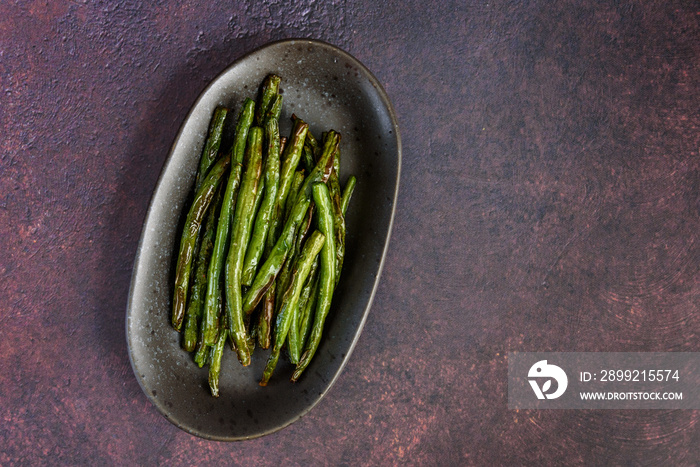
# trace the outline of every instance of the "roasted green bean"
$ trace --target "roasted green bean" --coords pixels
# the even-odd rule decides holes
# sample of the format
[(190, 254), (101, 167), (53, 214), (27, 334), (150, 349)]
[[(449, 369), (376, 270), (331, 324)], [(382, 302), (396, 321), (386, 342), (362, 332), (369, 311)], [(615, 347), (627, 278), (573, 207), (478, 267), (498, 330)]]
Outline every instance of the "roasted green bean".
[(334, 220), (335, 247), (336, 249), (336, 268), (335, 283), (338, 283), (344, 259), (345, 247), (345, 223), (344, 216), (342, 212), (342, 195), (339, 182), (340, 152), (339, 147), (334, 154), (334, 167), (328, 182), (328, 186), (333, 208)]
[(332, 168), (332, 156), (340, 140), (340, 135), (334, 132), (332, 136), (326, 141), (323, 153), (314, 169), (305, 180), (297, 197), (297, 201), (288, 220), (267, 259), (260, 268), (250, 288), (246, 293), (243, 303), (244, 313), (250, 314), (257, 305), (266, 291), (274, 281), (282, 266), (295, 240), (297, 227), (303, 220), (310, 203), (312, 194), (312, 185), (319, 182), (325, 183), (330, 175)]
[(221, 289), (222, 272), (226, 256), (226, 250), (229, 244), (230, 226), (233, 215), (233, 209), (236, 204), (242, 170), (242, 166), (248, 134), (254, 117), (255, 102), (250, 99), (246, 99), (240, 112), (236, 127), (232, 149), (233, 164), (223, 199), (213, 252), (209, 267), (207, 281), (207, 292), (202, 323), (204, 342), (208, 347), (215, 344), (217, 340), (219, 318), (217, 314), (219, 307), (219, 301), (222, 294)]
[(329, 133), (330, 136), (325, 140), (322, 154), (319, 158), (314, 169), (305, 180), (300, 191), (310, 200), (312, 197), (312, 186), (320, 182), (325, 184), (328, 180), (332, 172), (333, 164), (333, 156), (338, 147), (341, 138), (339, 134), (331, 130)]
[(305, 173), (303, 169), (299, 169), (293, 174), (292, 181), (287, 198), (284, 208), (282, 217), (283, 223), (286, 221), (296, 201), (297, 195), (305, 179)]
[(211, 360), (209, 370), (208, 380), (212, 396), (219, 397), (219, 384), (221, 364), (228, 333), (226, 322), (226, 314), (222, 312), (221, 316), (222, 322), (219, 326), (221, 330), (217, 339), (216, 345), (212, 348), (210, 356)]
[(219, 185), (230, 164), (231, 158), (228, 154), (219, 160), (211, 169), (196, 194), (187, 216), (181, 238), (176, 271), (173, 303), (172, 324), (175, 329), (180, 331), (184, 317), (187, 300), (188, 289), (195, 244), (200, 228), (203, 219)]
[(246, 254), (243, 269), (242, 284), (248, 286), (252, 284), (259, 262), (262, 258), (269, 230), (271, 216), (276, 202), (279, 180), (280, 142), (278, 120), (271, 118), (266, 121), (265, 130), (267, 145), (267, 156), (264, 173), (264, 193), (261, 205), (256, 217), (252, 235)]
[(267, 113), (265, 118), (263, 124), (269, 119), (279, 120), (281, 113), (282, 105), (283, 101), (283, 97), (281, 94), (277, 94), (275, 98), (272, 102)]
[(194, 265), (194, 277), (191, 286), (188, 305), (185, 318), (185, 330), (183, 334), (183, 349), (189, 352), (195, 350), (198, 337), (201, 318), (205, 300), (207, 283), (207, 272), (213, 248), (216, 231), (216, 225), (223, 196), (222, 184), (220, 185), (207, 213), (202, 235)]
[[(195, 352), (194, 360), (197, 365), (201, 368), (205, 365), (209, 363), (211, 352), (212, 347), (205, 344), (203, 340), (203, 330), (201, 325), (200, 330), (198, 338), (197, 345)], [(216, 316), (221, 316), (221, 302), (222, 304), (221, 296), (219, 296), (218, 301), (218, 308), (216, 312)]]
[(273, 74), (266, 76), (263, 82), (259, 102), (255, 114), (255, 125), (259, 127), (263, 126), (266, 115), (269, 110), (271, 105), (278, 94), (281, 78)]
[(309, 172), (312, 170), (315, 165), (315, 159), (314, 161), (313, 151), (309, 145), (305, 144), (303, 148), (302, 155), (302, 160), (304, 168)]
[(355, 176), (350, 176), (347, 181), (342, 195), (341, 202), (341, 210), (344, 217), (346, 213), (349, 205), (349, 203), (355, 188), (357, 180)]
[[(310, 230), (312, 224), (314, 207), (313, 203), (312, 203), (306, 213), (304, 220), (300, 225), (291, 251), (287, 259), (276, 280), (276, 288), (280, 290), (280, 295), (283, 295), (287, 289), (291, 281), (291, 271), (295, 261), (302, 248), (304, 242)], [(279, 295), (276, 304), (276, 309), (279, 309), (281, 305), (281, 297)]]
[[(309, 146), (312, 151), (312, 156), (316, 159), (320, 154), (323, 148), (323, 146), (318, 143), (318, 141), (311, 132), (309, 129), (306, 136), (305, 144)], [(301, 120), (297, 115), (293, 113), (291, 117), (294, 122)]]
[[(314, 311), (317, 304), (319, 280), (318, 268), (310, 274), (309, 282), (310, 286), (309, 296), (304, 306), (300, 311), (299, 337), (298, 342), (299, 352), (305, 348), (311, 329), (314, 319)], [(318, 264), (318, 259), (316, 263)]]
[(228, 109), (223, 107), (217, 107), (214, 112), (212, 119), (209, 126), (208, 135), (202, 155), (200, 159), (199, 167), (195, 182), (195, 192), (198, 191), (206, 175), (211, 167), (217, 159), (223, 135), (224, 125), (228, 113)]
[(291, 326), (288, 335), (288, 345), (290, 361), (295, 366), (299, 361), (302, 345), (301, 339), (303, 335), (301, 331), (303, 324), (304, 315), (307, 304), (311, 297), (311, 294), (315, 280), (318, 266), (318, 258), (313, 263), (307, 279), (304, 284), (300, 294), (297, 307), (295, 308)]
[(310, 203), (305, 197), (301, 197), (294, 209), (278, 240), (265, 261), (260, 267), (251, 286), (247, 291), (243, 299), (243, 312), (249, 315), (253, 311), (278, 274), (296, 238), (296, 230), (298, 226), (303, 220)]
[[(290, 270), (294, 262), (295, 256), (299, 251), (298, 242), (295, 240), (291, 250), (276, 280), (275, 286), (280, 290), (280, 294), (277, 295), (276, 302), (276, 309), (278, 309), (281, 302), (282, 296), (288, 285), (288, 278)], [(304, 174), (303, 170), (300, 170), (295, 173), (289, 195), (287, 198), (287, 204), (283, 218), (285, 222), (289, 216), (297, 197), (298, 192), (304, 180)], [(306, 226), (309, 215), (309, 211), (307, 211), (306, 217), (300, 226)]]
[(324, 245), (326, 237), (319, 231), (315, 231), (309, 238), (294, 265), (292, 282), (285, 294), (282, 306), (276, 320), (274, 341), (271, 354), (267, 362), (260, 385), (265, 386), (268, 382), (277, 363), (282, 347), (283, 346), (290, 328), (293, 311), (297, 306), (300, 293), (309, 273), (313, 263)]
[(292, 134), (292, 138), (285, 147), (282, 159), (277, 197), (274, 210), (270, 220), (270, 226), (269, 230), (272, 236), (271, 242), (273, 246), (280, 234), (280, 227), (284, 225), (284, 209), (296, 169), (300, 159), (306, 134), (308, 130), (308, 125), (299, 119), (295, 124)]
[(247, 335), (243, 318), (241, 287), (241, 278), (243, 261), (250, 236), (251, 228), (254, 215), (254, 205), (259, 184), (262, 166), (262, 148), (263, 130), (259, 127), (251, 127), (248, 137), (247, 156), (248, 161), (237, 201), (233, 219), (229, 252), (225, 268), (226, 298), (226, 308), (228, 329), (236, 345), (239, 361), (246, 367), (250, 362), (250, 354), (247, 343)]
[(292, 381), (296, 381), (308, 366), (319, 345), (325, 320), (330, 309), (335, 283), (335, 250), (333, 228), (333, 209), (328, 188), (325, 184), (317, 183), (313, 185), (313, 198), (317, 207), (319, 231), (327, 237), (321, 252), (320, 259), (318, 300), (311, 334), (298, 364), (292, 376)]
[(275, 306), (275, 290), (274, 283), (265, 293), (262, 303), (257, 325), (257, 331), (258, 345), (263, 349), (269, 348), (271, 341), (271, 325), (274, 314)]

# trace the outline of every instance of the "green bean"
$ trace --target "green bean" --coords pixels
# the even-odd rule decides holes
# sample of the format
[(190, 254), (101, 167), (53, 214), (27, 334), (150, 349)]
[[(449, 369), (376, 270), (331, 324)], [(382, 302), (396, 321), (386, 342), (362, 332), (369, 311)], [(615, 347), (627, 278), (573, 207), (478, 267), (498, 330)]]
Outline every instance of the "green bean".
[(298, 324), (300, 319), (299, 314), (299, 302), (301, 298), (301, 294), (295, 305), (289, 312), (291, 316), (290, 321), (290, 325), (286, 337), (289, 361), (294, 365), (298, 364), (299, 360), (299, 345)]
[(280, 155), (279, 150), (280, 142), (278, 121), (273, 118), (266, 120), (265, 130), (267, 145), (267, 158), (264, 171), (264, 196), (256, 217), (253, 231), (244, 262), (242, 280), (242, 285), (251, 286), (259, 263), (263, 255), (270, 226), (269, 221), (275, 206), (279, 181), (279, 165)]
[[(277, 200), (276, 198), (274, 207), (269, 220), (270, 224), (268, 228), (268, 233), (265, 245), (265, 248), (263, 257), (267, 257), (274, 246), (279, 235), (277, 224), (283, 225), (283, 221), (279, 218), (279, 214), (277, 211)], [(280, 151), (279, 149), (280, 156), (284, 153), (287, 142), (287, 138), (281, 135), (280, 140)], [(278, 182), (278, 198), (280, 185)]]
[[(293, 265), (294, 257), (298, 252), (297, 245), (296, 239), (291, 250), (276, 280), (276, 287), (282, 292), (276, 296), (276, 309), (279, 309), (283, 293), (285, 291), (288, 284), (288, 280), (289, 271)], [(285, 222), (289, 216), (295, 202), (299, 190), (304, 180), (304, 176), (303, 169), (295, 172), (290, 192), (287, 198), (287, 205), (284, 212), (283, 219)], [(308, 211), (304, 221), (301, 225), (306, 225), (306, 217), (308, 217)]]
[(302, 333), (300, 332), (302, 324), (304, 311), (310, 298), (316, 273), (318, 266), (318, 259), (316, 259), (312, 265), (307, 279), (304, 284), (299, 297), (298, 303), (294, 310), (291, 327), (288, 333), (288, 345), (290, 360), (292, 364), (296, 365), (299, 361), (302, 346), (301, 341)]
[(225, 271), (226, 293), (226, 308), (228, 324), (228, 330), (236, 345), (239, 361), (245, 366), (250, 365), (250, 354), (247, 343), (247, 335), (243, 319), (241, 285), (242, 266), (254, 216), (254, 205), (260, 179), (262, 164), (262, 146), (263, 130), (259, 127), (251, 127), (248, 137), (247, 156), (248, 164), (242, 181), (232, 224), (231, 242)]
[[(253, 352), (255, 348), (256, 337), (256, 331), (255, 327), (251, 327), (249, 334), (248, 332), (247, 340), (247, 344), (249, 353), (252, 355)], [(250, 321), (246, 321), (246, 330), (248, 327), (248, 322)]]
[(284, 295), (284, 293), (289, 285), (289, 282), (291, 278), (291, 271), (295, 260), (296, 252), (297, 239), (296, 237), (284, 263), (275, 280), (275, 289), (280, 292), (276, 294), (275, 305), (275, 310), (279, 311)]
[(204, 366), (208, 364), (209, 360), (210, 352), (211, 347), (203, 344), (198, 341), (198, 345), (195, 352), (194, 361), (198, 366), (199, 368), (203, 368)]
[(216, 344), (212, 348), (210, 356), (211, 361), (210, 362), (208, 380), (210, 389), (213, 397), (219, 397), (219, 384), (221, 363), (227, 338), (226, 314), (222, 312), (221, 316), (222, 322), (219, 326), (221, 330), (217, 339)]
[(334, 228), (336, 247), (336, 257), (335, 280), (336, 287), (340, 278), (340, 274), (343, 266), (345, 254), (345, 235), (346, 237), (345, 221), (340, 210), (340, 199), (337, 200), (333, 199), (334, 215)]
[[(259, 184), (254, 203), (253, 211), (252, 216), (254, 221), (261, 206), (264, 195), (265, 181), (261, 171), (261, 176), (259, 180)], [(252, 230), (253, 225), (251, 225)], [(242, 284), (245, 285), (247, 284)]]
[[(197, 193), (206, 175), (217, 157), (221, 143), (224, 124), (229, 110), (223, 107), (217, 107), (215, 110), (209, 125), (208, 134), (200, 160), (199, 166), (195, 180), (195, 185), (194, 192)], [(201, 314), (201, 307), (200, 303), (202, 299), (197, 293), (201, 288), (199, 283), (191, 285), (196, 296), (194, 302), (190, 299), (191, 305), (188, 305), (188, 310), (192, 306), (192, 312), (198, 319), (198, 314)], [(196, 335), (196, 329), (193, 335), (192, 328), (196, 328), (196, 320), (194, 323), (189, 323), (190, 329), (190, 333), (184, 337), (183, 345), (186, 349), (190, 349)], [(197, 235), (193, 251), (199, 256), (201, 236)], [(197, 271), (197, 258), (195, 258), (195, 271)], [(195, 283), (199, 276), (195, 273)]]
[(356, 185), (357, 180), (355, 176), (350, 176), (346, 183), (345, 188), (342, 195), (341, 202), (341, 210), (344, 217), (346, 213), (348, 206)]
[(263, 126), (265, 117), (273, 100), (278, 94), (279, 86), (281, 79), (280, 77), (273, 74), (266, 76), (263, 82), (257, 109), (255, 113), (255, 125), (261, 127)]
[(338, 178), (340, 151), (338, 147), (334, 155), (334, 168), (328, 181), (328, 185), (332, 203), (334, 218), (334, 227), (336, 254), (336, 272), (335, 281), (336, 287), (339, 280), (344, 259), (345, 247), (345, 222), (341, 207), (342, 201), (342, 195)]
[(309, 145), (312, 151), (312, 154), (315, 158), (320, 155), (321, 152), (323, 148), (323, 145), (318, 142), (311, 132), (310, 131), (308, 135), (307, 133), (307, 139), (306, 141)]
[(202, 326), (204, 330), (204, 343), (208, 346), (214, 345), (217, 339), (219, 319), (217, 313), (219, 306), (219, 300), (222, 294), (221, 289), (222, 272), (226, 255), (226, 249), (229, 243), (230, 226), (233, 215), (232, 210), (236, 204), (242, 169), (241, 165), (244, 158), (245, 149), (249, 131), (253, 120), (255, 103), (250, 99), (245, 99), (237, 123), (232, 150), (233, 165), (224, 196), (221, 209), (212, 258), (209, 265), (207, 288)]
[(340, 159), (340, 150), (339, 148), (334, 152), (333, 159), (333, 171), (330, 176), (328, 183), (329, 190), (331, 191), (331, 197), (334, 197), (334, 192), (338, 194), (338, 198), (340, 199), (342, 195), (341, 193), (339, 181)]
[(340, 149), (338, 148), (335, 153), (334, 156), (334, 162), (333, 167), (336, 178), (339, 179), (340, 175)]
[(283, 264), (296, 238), (296, 229), (303, 220), (307, 210), (310, 204), (310, 200), (304, 197), (300, 197), (290, 217), (284, 227), (281, 234), (264, 263), (259, 269), (251, 286), (247, 291), (243, 299), (243, 312), (248, 315), (253, 311), (263, 296), (273, 283)]
[[(314, 206), (312, 203), (307, 211), (307, 212), (303, 221), (299, 227), (294, 244), (286, 261), (276, 280), (276, 288), (280, 290), (282, 295), (287, 289), (291, 281), (291, 271), (297, 256), (300, 252), (307, 235), (309, 233), (313, 217)], [(281, 305), (281, 296), (277, 296), (278, 300), (276, 302), (276, 309), (279, 309)]]
[[(267, 349), (271, 344), (270, 340), (271, 336), (272, 323), (272, 319), (274, 315), (275, 301), (275, 284), (273, 282), (265, 293), (263, 306), (259, 316), (258, 329), (257, 328), (259, 344), (263, 349)], [(270, 217), (270, 227), (268, 227), (268, 233), (265, 244), (265, 248), (263, 257), (266, 258), (274, 246), (277, 239), (274, 233), (273, 222), (275, 215), (275, 207)], [(287, 142), (287, 138), (281, 135), (279, 153), (282, 154)], [(279, 118), (279, 112), (276, 117)]]
[(277, 94), (270, 107), (266, 115), (265, 120), (272, 119), (279, 121), (281, 113), (282, 105), (283, 101), (283, 97), (281, 94)]
[(294, 269), (292, 283), (290, 287), (285, 293), (282, 307), (277, 317), (275, 327), (275, 337), (271, 354), (267, 362), (260, 385), (265, 386), (268, 382), (277, 363), (283, 345), (287, 337), (291, 323), (292, 313), (298, 303), (299, 296), (304, 283), (307, 278), (313, 263), (325, 244), (325, 237), (320, 231), (315, 231), (309, 238), (301, 252), (295, 264)]
[[(271, 344), (272, 319), (274, 315), (275, 305), (275, 283), (273, 282), (265, 293), (261, 312), (259, 316), (257, 331), (259, 345), (264, 349), (268, 349)], [(275, 244), (276, 239), (272, 228), (268, 227), (268, 233), (265, 244), (264, 258), (267, 258)], [(287, 142), (287, 138), (281, 135), (280, 142), (279, 154), (282, 155)], [(270, 217), (270, 227), (272, 224), (272, 220), (275, 212), (274, 207)], [(279, 112), (275, 116), (279, 120)], [(271, 109), (275, 109), (275, 103)], [(279, 109), (281, 112), (281, 104)]]
[(295, 171), (300, 159), (304, 141), (308, 130), (308, 125), (299, 119), (295, 124), (292, 135), (292, 139), (286, 144), (282, 158), (282, 167), (280, 173), (279, 183), (277, 195), (277, 199), (273, 213), (270, 220), (270, 226), (269, 230), (272, 234), (271, 243), (273, 246), (280, 234), (280, 227), (284, 225), (283, 215), (286, 202), (292, 183)]
[(302, 157), (302, 161), (305, 169), (309, 172), (312, 170), (315, 165), (313, 151), (309, 145), (305, 144), (303, 148)]
[(223, 196), (221, 184), (217, 191), (214, 199), (207, 213), (199, 248), (194, 264), (194, 279), (190, 290), (189, 303), (186, 311), (185, 320), (185, 329), (183, 337), (183, 349), (189, 352), (195, 350), (198, 337), (198, 329), (200, 325), (201, 316), (206, 293), (207, 279), (207, 272), (212, 251), (216, 232), (216, 224), (218, 217), (218, 213)]
[(222, 294), (221, 288), (222, 272), (226, 256), (225, 254), (229, 239), (232, 207), (236, 202), (241, 178), (242, 168), (241, 164), (236, 164), (232, 169), (227, 185), (220, 213), (212, 257), (210, 261), (207, 280), (207, 289), (201, 326), (203, 327), (204, 342), (208, 347), (215, 345), (220, 330), (219, 325), (220, 319), (218, 314), (219, 310), (219, 301)]
[[(266, 349), (270, 347), (270, 339), (272, 331), (272, 318), (275, 313), (275, 284), (273, 282), (265, 293), (265, 297), (263, 301), (262, 309), (258, 318), (258, 324), (257, 328), (258, 342), (261, 348)], [(275, 244), (272, 231), (268, 226), (267, 238), (265, 240), (265, 249), (263, 257), (267, 258)], [(281, 155), (287, 142), (287, 139), (283, 135), (280, 139), (280, 147), (279, 152)], [(273, 210), (270, 214), (270, 221), (274, 213), (274, 206)], [(275, 116), (279, 119), (279, 113)], [(275, 104), (272, 105), (274, 110)]]
[[(210, 359), (211, 351), (212, 347), (205, 344), (203, 340), (203, 330), (200, 325), (200, 330), (198, 338), (197, 345), (194, 358), (195, 363), (201, 368), (205, 365), (209, 363)], [(219, 295), (218, 304), (218, 309), (216, 315), (220, 317), (222, 315), (221, 310), (221, 298)]]
[(215, 110), (209, 126), (208, 135), (202, 155), (200, 159), (200, 163), (195, 182), (195, 192), (198, 191), (206, 175), (218, 156), (223, 134), (224, 124), (228, 113), (228, 109), (223, 107), (217, 107)]
[(318, 268), (310, 275), (309, 281), (311, 286), (308, 299), (303, 309), (301, 309), (301, 319), (299, 327), (299, 350), (304, 349), (309, 336), (313, 322), (313, 312), (317, 303), (319, 279)]
[(328, 181), (333, 169), (333, 156), (338, 147), (341, 137), (339, 134), (331, 130), (328, 137), (324, 142), (323, 152), (319, 158), (314, 169), (305, 180), (301, 190), (308, 199), (312, 199), (312, 189), (315, 184), (320, 182), (325, 184)]
[(253, 122), (255, 102), (251, 99), (247, 98), (244, 101), (237, 123), (235, 131), (234, 142), (232, 147), (233, 161), (236, 163), (242, 164), (244, 160), (249, 130)]
[(231, 156), (225, 156), (218, 161), (209, 172), (196, 194), (187, 216), (181, 239), (176, 270), (173, 304), (172, 324), (175, 329), (180, 331), (184, 317), (187, 300), (188, 289), (195, 244), (203, 218), (214, 196), (218, 186), (230, 164)]
[(355, 187), (356, 180), (354, 176), (351, 176), (346, 185), (346, 190), (340, 197), (340, 189), (338, 185), (338, 191), (333, 195), (334, 218), (334, 224), (337, 244), (336, 253), (336, 276), (335, 285), (337, 286), (339, 281), (343, 265), (345, 254), (345, 239), (346, 235), (345, 216), (349, 202)]
[(289, 218), (264, 264), (260, 268), (250, 288), (244, 298), (243, 309), (245, 313), (250, 314), (257, 305), (278, 274), (295, 240), (297, 228), (303, 220), (311, 200), (312, 185), (319, 182), (324, 183), (328, 180), (332, 167), (332, 156), (340, 140), (340, 135), (333, 131), (333, 136), (326, 141), (323, 152), (313, 171), (308, 175), (298, 194), (296, 203)]
[(262, 349), (268, 349), (271, 343), (271, 325), (275, 307), (275, 289), (274, 284), (266, 291), (262, 304), (262, 308), (258, 320), (257, 329), (258, 343)]
[[(314, 169), (305, 180), (297, 197), (297, 201), (289, 217), (268, 256), (264, 264), (260, 267), (250, 288), (244, 296), (243, 307), (244, 313), (251, 314), (264, 295), (274, 282), (295, 240), (296, 229), (303, 220), (310, 203), (311, 196), (309, 187), (312, 182), (326, 182), (332, 168), (332, 155), (339, 141), (340, 136), (334, 133), (335, 137), (331, 138), (324, 149), (324, 153)], [(272, 225), (269, 232), (273, 232)], [(281, 198), (278, 191), (278, 200)], [(306, 128), (302, 131), (305, 135)]]
[(321, 183), (315, 183), (313, 187), (313, 198), (318, 210), (318, 220), (319, 230), (325, 235), (326, 239), (320, 256), (319, 289), (314, 322), (311, 333), (304, 352), (292, 376), (292, 381), (297, 381), (310, 362), (319, 346), (324, 323), (330, 309), (335, 283), (335, 250), (333, 230), (333, 209), (329, 191), (326, 185)]
[[(319, 145), (318, 141), (311, 132), (309, 129), (306, 136), (305, 144), (310, 146), (314, 159), (319, 156), (323, 147)], [(295, 123), (297, 120), (301, 120), (297, 115), (293, 113), (291, 118)]]
[(296, 197), (304, 181), (305, 177), (304, 171), (305, 170), (301, 169), (294, 172), (292, 179), (292, 182), (283, 211), (283, 216), (281, 217), (285, 223), (296, 201)]

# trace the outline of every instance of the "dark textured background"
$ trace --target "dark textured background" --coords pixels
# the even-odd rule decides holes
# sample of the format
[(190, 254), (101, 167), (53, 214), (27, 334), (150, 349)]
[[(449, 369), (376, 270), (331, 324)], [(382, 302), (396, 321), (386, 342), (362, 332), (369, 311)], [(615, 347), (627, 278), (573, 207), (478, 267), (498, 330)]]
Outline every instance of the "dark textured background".
[[(700, 433), (697, 411), (507, 411), (506, 351), (700, 351), (700, 218), (700, 9), (696, 2), (455, 2), (389, 1), (381, 8), (371, 1), (285, 2), (269, 0), (250, 3), (56, 0), (51, 2), (3, 1), (0, 10), (0, 463), (187, 464), (198, 461), (250, 464), (517, 463), (539, 462), (689, 464), (700, 461)], [(161, 416), (141, 392), (128, 362), (123, 321), (132, 264), (151, 192), (181, 122), (202, 88), (236, 58), (270, 40), (308, 36), (328, 41), (355, 55), (378, 77), (393, 100), (400, 122), (404, 146), (403, 173), (392, 241), (373, 309), (348, 367), (328, 395), (311, 413), (283, 431), (257, 440), (232, 444), (204, 441), (180, 431)]]

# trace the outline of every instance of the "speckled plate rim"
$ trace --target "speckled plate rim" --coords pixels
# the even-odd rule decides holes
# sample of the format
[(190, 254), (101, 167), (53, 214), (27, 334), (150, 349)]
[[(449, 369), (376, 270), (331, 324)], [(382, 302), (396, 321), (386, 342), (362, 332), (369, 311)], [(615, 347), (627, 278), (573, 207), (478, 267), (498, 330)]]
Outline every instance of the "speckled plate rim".
[[(402, 145), (398, 119), (390, 99), (379, 81), (366, 66), (349, 53), (329, 43), (317, 39), (299, 38), (291, 38), (269, 42), (239, 57), (213, 79), (209, 83), (196, 99), (183, 121), (161, 170), (150, 200), (148, 209), (144, 218), (140, 237), (132, 269), (132, 274), (127, 301), (125, 328), (128, 356), (133, 373), (142, 391), (148, 399), (169, 422), (186, 432), (204, 439), (216, 441), (241, 441), (260, 437), (277, 432), (297, 421), (308, 413), (321, 401), (334, 385), (349, 360), (362, 332), (375, 297), (385, 262), (392, 234), (400, 183), (402, 162)], [(180, 423), (175, 419), (169, 416), (169, 412), (162, 402), (151, 395), (139, 377), (137, 368), (133, 355), (133, 346), (129, 329), (129, 324), (135, 287), (139, 280), (139, 269), (145, 236), (145, 230), (154, 209), (154, 199), (164, 183), (165, 174), (169, 172), (173, 159), (173, 154), (180, 143), (186, 123), (190, 120), (201, 102), (218, 81), (242, 61), (263, 51), (268, 48), (283, 45), (295, 46), (300, 44), (313, 46), (328, 50), (354, 64), (364, 75), (376, 90), (390, 118), (396, 144), (396, 175), (392, 203), (385, 241), (373, 286), (356, 332), (345, 357), (335, 373), (323, 390), (306, 408), (283, 423), (248, 436), (212, 436)]]

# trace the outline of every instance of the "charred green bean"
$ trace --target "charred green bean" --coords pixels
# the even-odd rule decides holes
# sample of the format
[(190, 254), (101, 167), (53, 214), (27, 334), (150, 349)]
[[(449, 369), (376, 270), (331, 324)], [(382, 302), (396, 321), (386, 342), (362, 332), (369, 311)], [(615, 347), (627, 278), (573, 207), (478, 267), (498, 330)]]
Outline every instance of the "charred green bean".
[(345, 188), (342, 195), (341, 202), (341, 210), (344, 217), (346, 213), (349, 205), (349, 203), (355, 188), (357, 180), (355, 176), (350, 176), (346, 183)]
[(296, 169), (300, 159), (308, 127), (305, 122), (298, 120), (295, 124), (292, 134), (292, 139), (286, 143), (282, 159), (282, 164), (277, 195), (277, 199), (273, 213), (271, 217), (269, 230), (272, 236), (271, 241), (273, 246), (280, 234), (280, 227), (284, 225), (284, 209)]
[(282, 266), (295, 240), (296, 229), (303, 220), (311, 200), (302, 197), (298, 202), (286, 224), (283, 229), (282, 233), (272, 249), (268, 257), (259, 269), (251, 286), (247, 291), (243, 299), (243, 312), (249, 315), (253, 311), (267, 290), (274, 281)]
[(183, 334), (183, 349), (189, 352), (195, 350), (197, 342), (202, 312), (206, 296), (207, 278), (207, 272), (213, 248), (216, 231), (216, 225), (222, 198), (222, 185), (220, 185), (217, 191), (214, 199), (207, 213), (199, 248), (194, 264), (195, 275), (193, 281), (190, 291), (189, 302), (186, 312), (185, 321), (185, 330)]
[(302, 329), (305, 310), (311, 295), (316, 276), (316, 272), (318, 267), (318, 257), (312, 265), (307, 279), (304, 284), (299, 297), (298, 304), (295, 310), (290, 330), (288, 333), (288, 343), (290, 362), (295, 365), (299, 362), (301, 350), (303, 345), (301, 339), (303, 335)]
[(297, 306), (302, 287), (307, 278), (313, 263), (325, 244), (326, 237), (319, 231), (315, 231), (309, 238), (294, 265), (292, 282), (288, 290), (286, 291), (282, 306), (276, 320), (274, 341), (271, 354), (266, 365), (260, 385), (265, 386), (268, 382), (277, 363), (282, 347), (283, 346), (290, 328), (293, 311)]
[(239, 361), (246, 367), (250, 362), (250, 354), (247, 343), (247, 335), (243, 318), (241, 286), (242, 267), (249, 238), (254, 214), (254, 205), (259, 184), (262, 166), (262, 146), (263, 130), (259, 127), (251, 127), (248, 137), (247, 156), (247, 165), (236, 204), (233, 220), (229, 252), (225, 268), (226, 298), (226, 307), (228, 330), (236, 345)]
[(208, 380), (211, 393), (215, 397), (219, 397), (219, 384), (221, 364), (228, 332), (226, 322), (226, 314), (222, 312), (221, 317), (224, 322), (220, 323), (221, 332), (220, 332), (215, 345), (212, 349), (210, 356), (211, 360), (209, 368)]
[(335, 283), (335, 250), (333, 228), (333, 209), (328, 188), (325, 184), (317, 183), (313, 185), (313, 197), (318, 211), (318, 224), (320, 232), (325, 235), (326, 240), (320, 253), (319, 285), (318, 298), (312, 331), (307, 344), (298, 364), (292, 376), (292, 381), (296, 381), (308, 366), (319, 346), (325, 320), (330, 309)]
[(222, 158), (214, 165), (198, 190), (187, 216), (181, 239), (176, 270), (173, 304), (172, 324), (175, 329), (180, 331), (184, 317), (187, 300), (188, 289), (195, 244), (203, 219), (219, 185), (230, 164), (230, 155)]
[(276, 201), (279, 182), (280, 142), (278, 121), (272, 117), (266, 121), (265, 132), (267, 143), (267, 156), (264, 173), (264, 193), (261, 206), (257, 213), (251, 239), (247, 250), (243, 268), (242, 284), (247, 286), (251, 285), (264, 251), (270, 225), (270, 221)]
[[(300, 315), (301, 317), (299, 328), (299, 341), (298, 339), (299, 352), (304, 349), (310, 333), (314, 318), (314, 312), (317, 301), (319, 280), (318, 267), (310, 275), (309, 282), (311, 286), (308, 299), (305, 303)], [(315, 263), (318, 264), (318, 259)]]
[(244, 313), (250, 314), (257, 305), (266, 291), (274, 281), (282, 266), (295, 240), (297, 228), (303, 220), (311, 200), (313, 183), (326, 183), (332, 170), (332, 156), (339, 143), (340, 135), (334, 132), (332, 136), (328, 138), (325, 144), (323, 153), (314, 169), (305, 180), (297, 197), (297, 201), (291, 213), (289, 218), (268, 257), (257, 273), (252, 285), (244, 297), (243, 306)]
[(216, 160), (220, 149), (223, 133), (225, 120), (228, 114), (228, 109), (223, 107), (217, 107), (214, 112), (212, 119), (209, 126), (208, 135), (203, 152), (201, 156), (198, 170), (195, 182), (195, 192), (199, 190), (200, 186), (209, 170)]
[(231, 153), (233, 164), (222, 203), (214, 248), (209, 266), (207, 281), (207, 291), (202, 325), (205, 345), (210, 346), (216, 344), (218, 331), (219, 318), (217, 314), (219, 307), (219, 301), (222, 294), (221, 289), (222, 272), (226, 256), (226, 252), (229, 242), (231, 220), (233, 216), (233, 209), (236, 204), (242, 170), (242, 166), (248, 134), (254, 117), (255, 102), (250, 99), (245, 99), (237, 123)]
[(255, 114), (255, 125), (259, 127), (263, 126), (266, 115), (270, 109), (271, 105), (278, 94), (281, 79), (278, 75), (271, 74), (266, 77), (263, 82), (259, 102)]

